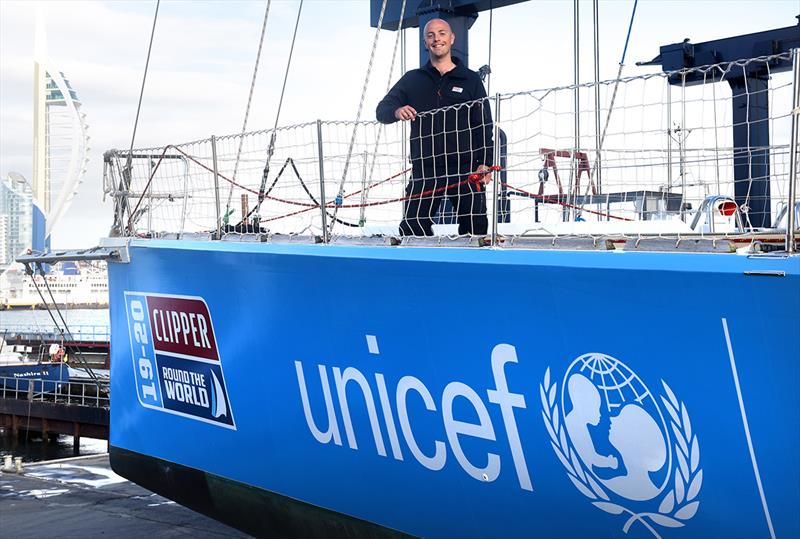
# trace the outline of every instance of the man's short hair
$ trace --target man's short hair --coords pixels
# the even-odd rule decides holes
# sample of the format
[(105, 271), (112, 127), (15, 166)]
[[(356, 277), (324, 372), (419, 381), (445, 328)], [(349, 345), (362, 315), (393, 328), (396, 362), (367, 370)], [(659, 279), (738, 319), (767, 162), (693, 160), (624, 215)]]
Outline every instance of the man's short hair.
[(451, 33), (454, 33), (451, 26), (448, 21), (445, 20), (440, 18), (436, 18), (432, 19), (426, 23), (423, 29), (423, 35), (427, 34), (427, 31), (428, 27), (432, 22), (436, 21), (440, 21), (446, 24)]

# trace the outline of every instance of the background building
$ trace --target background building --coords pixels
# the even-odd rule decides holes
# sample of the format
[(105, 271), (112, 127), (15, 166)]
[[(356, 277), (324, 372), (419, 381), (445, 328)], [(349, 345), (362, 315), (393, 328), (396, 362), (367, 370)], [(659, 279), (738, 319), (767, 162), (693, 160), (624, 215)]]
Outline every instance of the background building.
[[(14, 264), (15, 259), (30, 248), (36, 251), (48, 251), (50, 247), (50, 234), (70, 205), (86, 172), (89, 150), (86, 117), (81, 111), (81, 103), (69, 80), (47, 60), (43, 17), (38, 12), (34, 41), (33, 88), (33, 171), (30, 183), (20, 174), (12, 172), (0, 182), (0, 308), (35, 307), (41, 302), (33, 280), (26, 274), (21, 264)], [(107, 284), (105, 272), (90, 264), (83, 267), (57, 268), (46, 277), (57, 304), (94, 306), (107, 304)], [(50, 271), (49, 266), (43, 265), (44, 271)]]
[(53, 70), (49, 71), (42, 66), (44, 61), (40, 59), (34, 63), (34, 147), (32, 190), (34, 202), (32, 248), (39, 251), (49, 249), (49, 239), (51, 232), (68, 208), (84, 177), (89, 159), (87, 126), (77, 94), (62, 72)]
[(32, 190), (30, 185), (21, 175), (12, 172), (0, 182), (0, 267), (5, 267), (14, 261), (15, 257), (30, 247), (32, 242), (33, 212)]
[(0, 271), (25, 250), (49, 251), (51, 232), (68, 209), (85, 175), (89, 157), (87, 126), (78, 95), (62, 72), (52, 67), (46, 57), (46, 42), (43, 17), (38, 14), (34, 41), (33, 88), (33, 171), (30, 183), (17, 173), (10, 172), (0, 188), (0, 215), (4, 216), (0, 224)]
[(0, 272), (2, 272), (2, 268), (5, 266), (8, 255), (8, 251), (7, 246), (5, 240), (8, 234), (9, 218), (5, 213), (0, 213)]

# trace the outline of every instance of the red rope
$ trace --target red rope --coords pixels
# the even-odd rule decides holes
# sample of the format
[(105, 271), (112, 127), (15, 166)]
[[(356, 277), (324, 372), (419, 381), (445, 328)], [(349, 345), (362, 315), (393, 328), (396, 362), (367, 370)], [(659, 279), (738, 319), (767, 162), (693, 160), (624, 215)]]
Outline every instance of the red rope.
[[(318, 205), (288, 200), (270, 196), (265, 196), (265, 198), (286, 204), (312, 208), (318, 207)], [(260, 192), (242, 185), (227, 177), (219, 173), (217, 173), (219, 177), (235, 186), (240, 188), (245, 191), (249, 192), (258, 196)], [(178, 148), (174, 148), (190, 160), (213, 174), (214, 170)]]
[[(480, 190), (482, 174), (475, 173), (469, 175), (467, 179), (462, 181), (426, 191), (413, 195), (363, 204), (347, 204), (337, 206), (341, 208), (356, 208), (376, 206), (406, 201), (433, 195), (468, 183), (475, 183), (478, 190)], [(625, 221), (635, 221), (632, 219), (613, 215), (588, 209), (561, 201), (552, 201), (549, 196), (535, 194), (503, 182), (501, 185), (536, 199), (570, 208), (577, 209), (592, 214), (613, 219)], [(283, 219), (318, 208), (318, 205), (316, 206), (263, 220), (265, 222)], [(376, 185), (395, 178), (408, 171), (407, 169), (402, 172), (375, 184)], [(348, 198), (362, 192), (357, 191), (343, 197)], [(492, 166), (491, 171), (500, 171), (500, 166)], [(336, 202), (328, 202), (325, 207), (334, 207)]]
[[(370, 207), (402, 202), (434, 195), (470, 183), (475, 184), (476, 190), (481, 191), (482, 179), (486, 173), (472, 173), (464, 180), (412, 195), (362, 204), (336, 204), (334, 200), (326, 203), (324, 207), (354, 208)], [(607, 218), (625, 221), (635, 221), (632, 219), (613, 215), (588, 209), (558, 200), (551, 200), (550, 196), (536, 194), (503, 182), (503, 186), (533, 198)], [(202, 168), (213, 173), (214, 170), (177, 147), (168, 144), (164, 149), (150, 176), (146, 185), (129, 219), (128, 229), (131, 230), (132, 220), (151, 184), (156, 172), (164, 158), (168, 149), (172, 148)], [(286, 218), (319, 208), (319, 204), (304, 203), (271, 196), (264, 196), (270, 200), (304, 208), (287, 214), (261, 220), (267, 222)], [(258, 192), (239, 183), (217, 172), (220, 178), (245, 191), (258, 196)], [(370, 185), (366, 189), (371, 189), (405, 174), (411, 169), (406, 169), (398, 173)], [(501, 167), (494, 164), (487, 173), (500, 171)], [(342, 198), (349, 198), (361, 193), (363, 189), (346, 195)]]
[[(336, 205), (335, 201), (327, 202), (325, 207), (352, 208), (358, 208), (383, 205), (398, 202), (402, 202), (437, 194), (445, 190), (460, 186), (466, 183), (474, 183), (474, 180), (469, 179), (426, 191), (413, 195), (363, 204), (342, 204)], [(277, 220), (303, 213), (319, 207), (319, 204), (311, 208), (297, 211), (287, 214), (263, 220), (262, 222)], [(377, 183), (375, 185), (387, 181), (407, 172), (407, 169), (401, 173)], [(342, 198), (348, 198), (360, 193), (362, 191), (357, 191)]]
[(557, 200), (556, 201), (550, 200), (551, 197), (547, 195), (540, 195), (529, 192), (525, 190), (506, 183), (501, 184), (508, 188), (526, 195), (546, 202), (555, 204), (589, 213), (600, 216), (618, 220), (629, 221), (634, 221), (634, 219), (627, 218), (613, 215), (588, 209)]

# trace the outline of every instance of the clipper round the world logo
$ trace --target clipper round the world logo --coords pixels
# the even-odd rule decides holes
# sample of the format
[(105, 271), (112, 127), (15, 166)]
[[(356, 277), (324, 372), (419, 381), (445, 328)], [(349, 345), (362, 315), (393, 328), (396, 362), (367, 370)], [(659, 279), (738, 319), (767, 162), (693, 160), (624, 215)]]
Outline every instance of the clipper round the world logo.
[(642, 379), (622, 362), (606, 354), (590, 353), (579, 357), (570, 364), (560, 384), (551, 378), (550, 368), (546, 370), (540, 391), (544, 422), (554, 451), (574, 486), (600, 510), (626, 518), (622, 528), (625, 533), (637, 522), (658, 538), (660, 529), (681, 527), (696, 514), (700, 503), (698, 497), (703, 479), (698, 438), (693, 431), (686, 406), (662, 379), (663, 392), (659, 397), (652, 393)]
[(142, 406), (225, 427), (236, 429), (209, 310), (203, 298), (132, 292), (125, 292), (125, 298), (134, 372), (138, 399)]

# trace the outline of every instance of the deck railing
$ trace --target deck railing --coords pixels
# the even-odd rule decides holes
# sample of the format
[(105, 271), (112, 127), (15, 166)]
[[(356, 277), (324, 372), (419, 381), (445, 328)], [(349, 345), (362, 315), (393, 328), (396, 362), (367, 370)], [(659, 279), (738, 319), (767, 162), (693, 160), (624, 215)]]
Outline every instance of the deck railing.
[(77, 381), (61, 382), (40, 378), (28, 378), (6, 377), (0, 376), (0, 398), (7, 399), (19, 399), (29, 401), (47, 402), (60, 404), (108, 408), (110, 400), (108, 382), (87, 382)]
[[(0, 337), (4, 337), (8, 346), (12, 346), (17, 338), (25, 340), (37, 341), (58, 342), (62, 338), (61, 328), (36, 324), (1, 324), (0, 329)], [(70, 324), (68, 333), (63, 337), (68, 340), (76, 342), (108, 342), (110, 338), (110, 328), (108, 324)]]
[[(105, 191), (115, 199), (115, 233), (124, 236), (181, 238), (249, 236), (329, 242), (345, 238), (370, 239), (398, 236), (398, 225), (403, 219), (432, 218), (434, 235), (446, 239), (458, 235), (457, 214), (472, 218), (483, 214), (474, 196), (476, 189), (484, 189), (449, 157), (469, 153), (474, 161), (498, 165), (485, 191), (491, 245), (502, 246), (530, 236), (582, 236), (615, 235), (626, 237), (720, 234), (735, 236), (767, 231), (781, 238), (794, 216), (796, 184), (797, 74), (772, 71), (797, 59), (797, 52), (666, 73), (661, 72), (599, 83), (600, 104), (594, 103), (594, 83), (491, 96), (479, 101), (421, 114), (420, 131), (401, 123), (322, 121), (138, 150), (105, 152)], [(746, 71), (770, 81), (761, 90), (735, 91), (725, 81)], [(769, 102), (768, 117), (757, 117), (749, 110)], [(407, 187), (412, 177), (429, 182), (418, 190)], [(594, 125), (598, 106), (602, 125)], [(581, 106), (574, 111), (575, 93)]]

